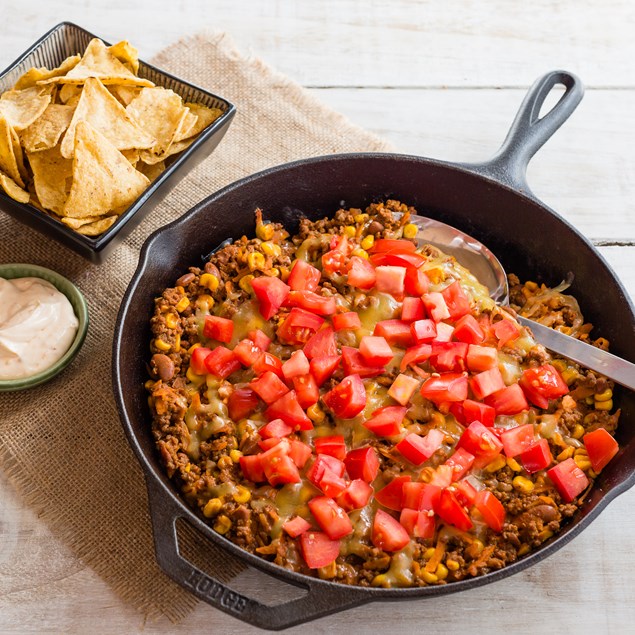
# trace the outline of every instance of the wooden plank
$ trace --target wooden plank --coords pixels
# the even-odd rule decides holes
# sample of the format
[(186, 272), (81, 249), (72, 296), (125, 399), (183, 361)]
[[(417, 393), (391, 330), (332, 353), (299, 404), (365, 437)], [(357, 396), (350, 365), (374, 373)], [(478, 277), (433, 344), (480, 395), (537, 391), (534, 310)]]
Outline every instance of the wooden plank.
[(222, 3), (199, 0), (172, 2), (113, 0), (100, 3), (65, 0), (52, 3), (29, 0), (4, 4), (0, 66), (12, 60), (41, 34), (63, 19), (73, 21), (111, 40), (127, 38), (139, 47), (145, 59), (186, 33), (206, 28), (230, 32), (243, 50), (251, 50), (306, 86), (525, 86), (550, 68), (566, 68), (581, 75), (590, 86), (635, 86), (635, 65), (627, 62), (635, 57), (635, 3), (625, 0), (561, 2), (557, 0), (535, 0), (531, 2), (492, 0), (456, 0), (450, 8), (444, 0), (421, 2), (417, 0), (324, 0), (320, 2), (289, 3), (284, 0)]

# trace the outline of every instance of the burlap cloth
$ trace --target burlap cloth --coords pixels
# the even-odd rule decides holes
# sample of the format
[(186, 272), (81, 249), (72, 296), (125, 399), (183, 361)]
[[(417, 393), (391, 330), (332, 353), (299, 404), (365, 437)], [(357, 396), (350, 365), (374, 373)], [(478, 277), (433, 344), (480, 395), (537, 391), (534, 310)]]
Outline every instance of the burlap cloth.
[[(226, 136), (212, 156), (179, 183), (163, 203), (131, 235), (104, 264), (96, 266), (0, 212), (0, 262), (29, 262), (55, 269), (76, 283), (87, 298), (91, 323), (86, 341), (75, 363), (54, 380), (41, 387), (21, 393), (0, 394), (0, 465), (21, 495), (45, 521), (51, 531), (87, 565), (94, 569), (123, 599), (152, 617), (162, 615), (177, 621), (193, 608), (197, 600), (163, 574), (156, 564), (143, 475), (123, 433), (114, 404), (110, 379), (111, 345), (115, 319), (123, 293), (136, 266), (141, 245), (153, 230), (175, 219), (206, 196), (238, 178), (271, 166), (299, 158), (339, 152), (388, 150), (388, 145), (319, 103), (296, 84), (259, 61), (241, 56), (226, 36), (216, 34), (195, 37), (178, 42), (159, 54), (154, 61), (157, 66), (229, 99), (239, 110)], [(189, 537), (182, 549), (194, 553), (223, 580), (231, 579), (243, 566), (212, 546)], [(141, 356), (145, 343), (139, 343)]]

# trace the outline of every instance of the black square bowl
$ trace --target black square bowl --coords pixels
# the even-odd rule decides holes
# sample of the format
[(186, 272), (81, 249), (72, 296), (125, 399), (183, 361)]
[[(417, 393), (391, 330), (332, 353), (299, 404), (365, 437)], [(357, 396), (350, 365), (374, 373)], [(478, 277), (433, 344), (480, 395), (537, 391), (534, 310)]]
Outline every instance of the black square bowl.
[[(171, 89), (187, 101), (222, 110), (223, 114), (208, 126), (186, 150), (170, 158), (165, 170), (127, 209), (108, 230), (94, 238), (80, 234), (31, 205), (18, 203), (0, 190), (0, 209), (45, 235), (62, 243), (93, 262), (102, 262), (111, 250), (138, 225), (141, 220), (164, 199), (174, 185), (184, 177), (186, 173), (211, 154), (223, 137), (236, 112), (235, 106), (223, 98), (182, 80), (140, 60), (138, 76), (148, 79), (159, 86)], [(43, 66), (54, 69), (66, 58), (75, 54), (83, 54), (90, 40), (98, 36), (72, 23), (64, 22), (57, 25), (37, 41), (5, 70), (0, 75), (0, 94), (12, 87), (20, 76), (30, 68)]]

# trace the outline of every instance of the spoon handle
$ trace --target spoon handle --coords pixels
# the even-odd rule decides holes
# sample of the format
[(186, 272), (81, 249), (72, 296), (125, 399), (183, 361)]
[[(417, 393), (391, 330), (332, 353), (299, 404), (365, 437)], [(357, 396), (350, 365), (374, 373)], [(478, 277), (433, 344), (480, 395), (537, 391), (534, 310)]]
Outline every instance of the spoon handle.
[(520, 323), (528, 328), (534, 333), (536, 340), (548, 349), (578, 363), (587, 368), (598, 372), (617, 383), (635, 391), (635, 364), (548, 327), (526, 318), (518, 316)]

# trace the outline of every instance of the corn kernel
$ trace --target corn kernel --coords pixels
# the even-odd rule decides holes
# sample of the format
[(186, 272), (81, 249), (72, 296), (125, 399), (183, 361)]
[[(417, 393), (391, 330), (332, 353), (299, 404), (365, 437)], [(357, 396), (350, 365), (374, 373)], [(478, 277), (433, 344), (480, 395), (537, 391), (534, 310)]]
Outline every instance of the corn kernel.
[(413, 239), (417, 236), (418, 232), (418, 228), (414, 223), (409, 223), (404, 226), (403, 231), (403, 237), (409, 239)]
[(588, 405), (593, 405), (595, 401), (594, 397), (592, 396), (587, 396), (585, 399), (585, 403)]
[(447, 559), (449, 560), (446, 560), (446, 564), (447, 568), (451, 571), (457, 571), (460, 567), (459, 563), (456, 561), (451, 559)]
[(576, 464), (578, 468), (584, 471), (588, 470), (591, 466), (590, 460), (586, 457), (582, 455), (578, 455), (573, 457)]
[(613, 407), (613, 403), (612, 399), (610, 399), (606, 401), (596, 401), (595, 404), (595, 409), (597, 410), (606, 411), (610, 411)]
[(159, 338), (154, 339), (154, 346), (159, 350), (163, 352), (168, 352), (171, 348), (170, 344)]
[(203, 308), (207, 310), (211, 310), (214, 306), (215, 302), (213, 297), (207, 294), (203, 294), (197, 297), (196, 302), (197, 306)]
[(185, 468), (184, 467), (185, 472), (189, 474), (191, 470), (192, 464), (190, 463), (188, 463)]
[(174, 329), (178, 324), (178, 320), (179, 322), (178, 316), (173, 313), (168, 313), (165, 320), (167, 328)]
[(181, 336), (178, 332), (175, 338), (174, 348), (175, 352), (180, 352), (181, 348)]
[(190, 300), (185, 296), (175, 305), (175, 309), (180, 313), (182, 312), (189, 307), (190, 303)]
[(437, 566), (435, 573), (435, 574), (439, 580), (445, 580), (447, 577), (449, 572), (447, 567), (441, 563)]
[(198, 385), (202, 383), (204, 380), (204, 376), (200, 375), (197, 375), (191, 367), (190, 366), (186, 372), (186, 378), (191, 382)]
[(214, 530), (221, 534), (227, 533), (231, 527), (231, 520), (225, 515), (220, 515), (214, 525)]
[(567, 365), (565, 361), (561, 359), (557, 359), (552, 361), (552, 366), (561, 373), (567, 368)]
[(254, 278), (254, 275), (248, 274), (242, 277), (239, 281), (239, 285), (242, 290), (247, 293), (252, 293), (253, 289), (252, 288), (251, 282)]
[(354, 221), (359, 224), (364, 223), (369, 218), (368, 214), (364, 213), (359, 213), (361, 214), (356, 214), (354, 217)]
[(220, 284), (218, 277), (213, 274), (205, 273), (200, 276), (200, 284), (208, 289), (213, 292), (217, 290)]
[(263, 254), (259, 252), (250, 252), (247, 257), (247, 264), (250, 270), (251, 271), (260, 270), (264, 270), (265, 266), (265, 258)]
[(199, 342), (198, 342), (189, 347), (188, 352), (189, 353), (191, 354), (195, 349), (201, 347), (201, 343)]
[(372, 235), (366, 235), (362, 240), (360, 244), (361, 246), (364, 250), (368, 250), (372, 248), (374, 244), (375, 240), (374, 236)]
[(573, 429), (571, 437), (572, 436), (575, 440), (579, 439), (583, 436), (585, 431), (583, 426), (579, 424), (576, 424)]
[(595, 401), (601, 401), (599, 402), (606, 401), (612, 399), (613, 393), (612, 389), (608, 388), (606, 389), (600, 393), (595, 394), (594, 397)]
[(243, 454), (240, 450), (234, 449), (230, 451), (230, 456), (231, 460), (235, 463), (239, 463), (240, 457), (244, 455)]
[(579, 456), (588, 456), (588, 452), (586, 448), (584, 447), (579, 447), (581, 448), (576, 448), (574, 451), (574, 455)]
[(538, 284), (532, 281), (527, 281), (525, 284), (526, 287), (532, 291), (536, 291), (538, 288)]
[(223, 455), (218, 459), (217, 463), (218, 467), (222, 469), (230, 467), (233, 463), (233, 462), (229, 456)]
[(571, 368), (567, 368), (566, 370), (561, 373), (563, 379), (567, 385), (571, 385), (579, 376), (576, 370)]
[(281, 273), (279, 269), (275, 267), (272, 267), (269, 272), (272, 277), (280, 277), (280, 273)]
[(597, 472), (592, 468), (590, 468), (587, 472), (587, 476), (590, 478), (595, 478), (598, 476), (598, 472)]
[(556, 456), (556, 460), (560, 462), (572, 457), (574, 452), (574, 448), (571, 446), (565, 449)]
[(546, 529), (539, 533), (537, 537), (543, 542), (550, 538), (554, 535), (552, 530), (548, 529)]
[(442, 269), (438, 267), (434, 267), (425, 271), (426, 274), (432, 284), (439, 284), (445, 280), (445, 275)]
[(374, 577), (371, 583), (372, 586), (377, 587), (390, 588), (390, 581), (388, 577), (384, 574), (379, 574)]
[(485, 471), (489, 473), (493, 473), (505, 467), (506, 463), (505, 457), (499, 455), (485, 467)]
[(325, 417), (325, 414), (321, 407), (316, 403), (308, 408), (307, 413), (308, 417), (315, 423), (319, 423), (323, 421)]
[(517, 472), (521, 471), (523, 469), (522, 466), (513, 458), (509, 457), (505, 460), (507, 465), (512, 471)]
[(356, 229), (354, 226), (348, 225), (350, 226), (345, 226), (343, 229), (343, 235), (349, 238), (351, 238), (355, 237), (356, 233)]
[(518, 491), (522, 493), (528, 494), (532, 492), (534, 488), (534, 483), (529, 479), (525, 477), (521, 476), (516, 476), (512, 481), (512, 486)]
[(319, 567), (317, 570), (319, 578), (322, 579), (330, 579), (334, 578), (337, 572), (337, 567), (335, 561), (330, 563), (330, 564), (323, 567)]
[(208, 518), (210, 518), (218, 514), (223, 504), (222, 500), (219, 498), (211, 498), (206, 504), (203, 510), (203, 514)]
[(267, 224), (261, 223), (256, 226), (256, 233), (257, 237), (264, 241), (269, 241), (273, 236), (274, 232), (274, 228), (272, 224), (268, 223)]
[(474, 539), (471, 544), (467, 547), (466, 552), (472, 558), (476, 558), (482, 553), (484, 549), (484, 545), (482, 541), (478, 539)]
[(275, 243), (271, 242), (272, 241), (268, 241), (261, 244), (261, 248), (264, 254), (269, 256), (276, 257), (281, 255), (281, 247)]
[(237, 486), (236, 490), (233, 494), (234, 501), (240, 504), (243, 504), (247, 502), (251, 499), (251, 493), (249, 489), (243, 486)]
[(530, 550), (530, 546), (527, 544), (523, 544), (518, 550), (518, 555), (521, 556), (526, 555)]
[(435, 474), (435, 469), (429, 466), (425, 466), (421, 471), (419, 475), (419, 480), (426, 483), (430, 482)]
[(432, 546), (425, 551), (423, 555), (426, 560), (429, 560), (435, 554), (435, 550)]
[(425, 582), (431, 584), (435, 583), (439, 580), (436, 574), (424, 570), (422, 574), (422, 577)]

